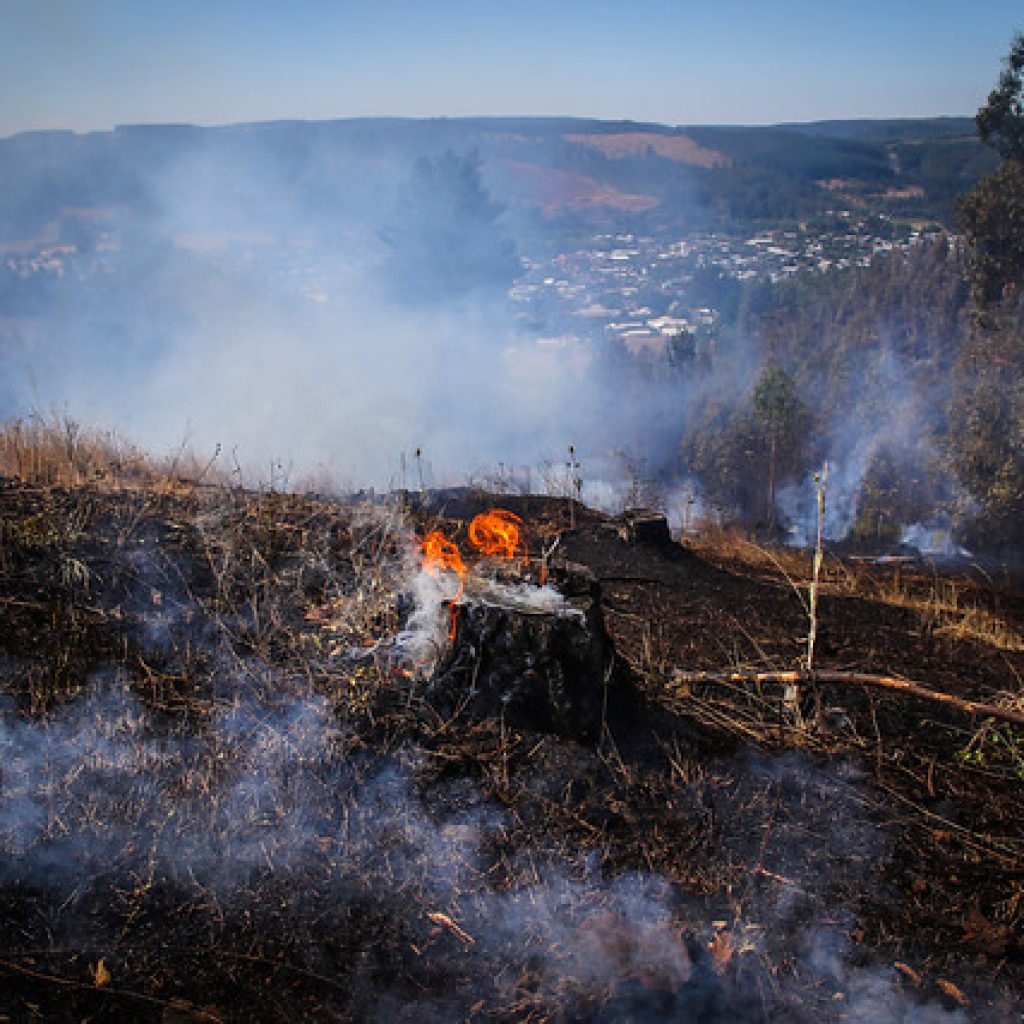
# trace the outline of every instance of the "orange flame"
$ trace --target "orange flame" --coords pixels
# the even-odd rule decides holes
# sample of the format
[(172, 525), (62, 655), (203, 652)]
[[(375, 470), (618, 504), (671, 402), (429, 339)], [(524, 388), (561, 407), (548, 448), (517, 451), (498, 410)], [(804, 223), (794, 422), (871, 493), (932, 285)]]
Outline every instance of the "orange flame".
[(459, 586), (457, 592), (449, 601), (449, 637), (453, 643), (456, 637), (458, 612), (456, 605), (463, 593), (467, 571), (458, 546), (446, 538), (438, 531), (433, 531), (425, 536), (422, 542), (423, 558), (423, 569), (432, 576), (439, 577), (446, 572), (455, 572), (459, 578)]
[(522, 519), (509, 511), (502, 509), (492, 509), (475, 517), (470, 524), (468, 532), (470, 543), (483, 555), (498, 555), (509, 561), (513, 560), (520, 551), (524, 560), (528, 557), (525, 545), (521, 543)]
[[(520, 555), (525, 563), (529, 558), (523, 538), (523, 520), (513, 513), (503, 509), (492, 509), (476, 516), (470, 524), (468, 531), (469, 540), (473, 547), (484, 556), (499, 556), (510, 561)], [(463, 594), (468, 571), (458, 546), (437, 530), (424, 536), (422, 543), (424, 571), (435, 577), (452, 572), (459, 576), (459, 589), (448, 603), (450, 612), (450, 638), (454, 642), (457, 630), (458, 611), (456, 606)]]
[(463, 592), (467, 571), (458, 546), (446, 538), (438, 531), (433, 531), (425, 536), (422, 542), (423, 558), (423, 569), (432, 576), (439, 577), (445, 572), (455, 572), (459, 578), (459, 590), (451, 600), (455, 602), (460, 598)]

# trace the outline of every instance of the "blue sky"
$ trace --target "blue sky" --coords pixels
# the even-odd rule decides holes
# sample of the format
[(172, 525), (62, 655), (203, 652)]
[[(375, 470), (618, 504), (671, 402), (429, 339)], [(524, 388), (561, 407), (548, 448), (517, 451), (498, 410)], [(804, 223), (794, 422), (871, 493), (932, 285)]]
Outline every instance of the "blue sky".
[(0, 0), (0, 135), (36, 128), (103, 129), (118, 123), (184, 121), (205, 124), (284, 118), (324, 118), (372, 115), (567, 114), (685, 124), (972, 114), (991, 90), (1016, 31), (1024, 30), (1024, 5), (1006, 0), (777, 0), (770, 2), (663, 0), (269, 0)]

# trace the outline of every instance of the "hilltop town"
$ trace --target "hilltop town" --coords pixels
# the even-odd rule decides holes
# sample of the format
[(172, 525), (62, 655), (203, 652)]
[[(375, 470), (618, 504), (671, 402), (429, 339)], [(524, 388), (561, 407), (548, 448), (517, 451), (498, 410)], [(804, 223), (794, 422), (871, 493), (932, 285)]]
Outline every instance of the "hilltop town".
[[(835, 225), (826, 230), (801, 225), (792, 229), (767, 229), (747, 237), (721, 232), (697, 232), (672, 242), (630, 234), (597, 234), (590, 247), (544, 259), (527, 259), (525, 272), (510, 291), (523, 323), (538, 331), (547, 343), (573, 344), (598, 340), (621, 343), (632, 355), (663, 355), (670, 340), (682, 334), (693, 334), (698, 344), (711, 335), (722, 311), (713, 304), (695, 304), (689, 299), (696, 291), (708, 292), (707, 281), (718, 286), (747, 281), (777, 282), (794, 276), (867, 267), (878, 254), (906, 251), (944, 232), (937, 224), (913, 226), (883, 216), (859, 220), (845, 211), (835, 212)], [(693, 288), (697, 277), (703, 278), (704, 288)]]

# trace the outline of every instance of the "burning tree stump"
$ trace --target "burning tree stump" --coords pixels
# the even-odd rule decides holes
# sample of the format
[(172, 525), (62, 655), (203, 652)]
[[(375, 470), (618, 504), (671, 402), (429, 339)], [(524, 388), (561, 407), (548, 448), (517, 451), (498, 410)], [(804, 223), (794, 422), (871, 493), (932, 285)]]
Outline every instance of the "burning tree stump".
[(617, 657), (603, 619), (598, 583), (591, 577), (576, 576), (563, 580), (559, 590), (566, 595), (565, 606), (556, 610), (543, 610), (513, 601), (498, 601), (485, 596), (471, 596), (458, 608), (452, 650), (437, 664), (430, 683), (431, 696), (452, 710), (461, 706), (473, 717), (500, 717), (512, 727), (548, 731), (583, 738), (597, 738), (605, 721), (612, 721), (627, 710), (636, 691), (628, 665)]

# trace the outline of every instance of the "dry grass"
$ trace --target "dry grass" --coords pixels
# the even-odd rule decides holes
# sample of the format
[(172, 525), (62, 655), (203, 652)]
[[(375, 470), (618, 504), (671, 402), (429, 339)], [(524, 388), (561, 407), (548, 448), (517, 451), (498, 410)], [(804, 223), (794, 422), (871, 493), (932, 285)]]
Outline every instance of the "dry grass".
[(0, 426), (0, 473), (33, 485), (74, 487), (89, 483), (127, 481), (155, 475), (152, 465), (141, 453), (112, 434), (84, 430), (74, 419), (56, 414), (46, 417), (36, 414), (27, 418), (10, 421)]
[(1007, 651), (1024, 651), (1024, 637), (1019, 628), (997, 612), (978, 603), (971, 593), (973, 589), (963, 582), (955, 579), (933, 578), (925, 591), (918, 586), (920, 579), (908, 583), (903, 577), (894, 577), (888, 582), (882, 581), (875, 587), (871, 596), (890, 605), (911, 609), (919, 614), (923, 622), (937, 633), (959, 640), (979, 641), (995, 648)]
[[(981, 602), (977, 585), (971, 579), (943, 576), (920, 568), (853, 563), (826, 554), (821, 571), (821, 593), (840, 597), (856, 597), (910, 610), (917, 614), (926, 629), (956, 640), (980, 642), (1003, 651), (1024, 651), (1024, 633), (1018, 624)], [(704, 523), (690, 541), (690, 546), (708, 561), (724, 568), (740, 566), (772, 581), (788, 583), (802, 598), (811, 578), (813, 552), (781, 546), (769, 546), (756, 540), (737, 527)]]
[(0, 423), (0, 474), (34, 486), (78, 487), (86, 485), (117, 489), (143, 486), (168, 490), (182, 483), (227, 482), (215, 466), (219, 450), (210, 457), (202, 457), (185, 444), (173, 455), (157, 461), (114, 432), (85, 428), (70, 416), (55, 411), (48, 415), (38, 413)]

